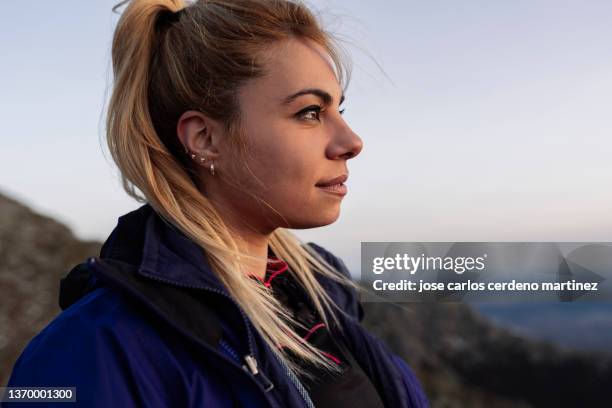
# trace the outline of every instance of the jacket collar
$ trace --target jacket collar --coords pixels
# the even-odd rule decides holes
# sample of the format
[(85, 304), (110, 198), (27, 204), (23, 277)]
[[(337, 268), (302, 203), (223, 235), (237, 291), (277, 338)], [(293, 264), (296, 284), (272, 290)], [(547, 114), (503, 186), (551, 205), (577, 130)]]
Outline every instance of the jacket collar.
[[(225, 286), (213, 271), (205, 252), (195, 243), (174, 226), (165, 220), (154, 210), (150, 204), (146, 204), (137, 209), (119, 217), (117, 225), (103, 245), (100, 254), (101, 259), (107, 258), (114, 259), (128, 263), (136, 267), (138, 275), (168, 283), (190, 288), (209, 289), (231, 298)], [(343, 291), (337, 283), (319, 273), (315, 277), (335, 302), (339, 296), (344, 298)], [(333, 264), (332, 255), (316, 244), (307, 243), (323, 257)], [(268, 253), (268, 258), (277, 258), (270, 247)]]
[[(161, 217), (148, 203), (138, 209), (119, 217), (117, 225), (102, 247), (100, 257), (121, 260), (138, 266), (138, 273), (147, 277), (186, 287), (213, 289), (227, 294), (226, 288), (213, 271), (205, 252), (194, 242), (173, 225)], [(275, 253), (269, 248), (267, 257), (273, 257)]]

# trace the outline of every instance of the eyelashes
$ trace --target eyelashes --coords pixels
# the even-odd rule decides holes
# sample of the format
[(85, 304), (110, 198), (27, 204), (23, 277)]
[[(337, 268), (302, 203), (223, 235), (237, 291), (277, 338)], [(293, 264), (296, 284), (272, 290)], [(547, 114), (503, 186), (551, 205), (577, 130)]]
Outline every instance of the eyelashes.
[[(322, 107), (319, 105), (312, 105), (297, 113), (296, 116), (301, 119), (308, 120), (315, 120), (320, 121), (320, 113), (323, 112)], [(343, 109), (338, 112), (342, 115), (344, 113), (345, 109)], [(308, 116), (308, 114), (314, 112), (315, 116), (314, 117), (310, 116)]]

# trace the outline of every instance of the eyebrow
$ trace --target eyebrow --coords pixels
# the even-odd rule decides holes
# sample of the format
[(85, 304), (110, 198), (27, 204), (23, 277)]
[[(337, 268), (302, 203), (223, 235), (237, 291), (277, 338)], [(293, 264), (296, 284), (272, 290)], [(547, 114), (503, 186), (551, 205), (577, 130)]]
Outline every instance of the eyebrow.
[[(315, 88), (307, 88), (293, 94), (283, 99), (282, 104), (286, 105), (290, 103), (297, 98), (304, 95), (310, 95), (308, 94), (314, 95), (318, 97), (327, 105), (331, 104), (333, 97), (327, 92), (321, 89)], [(345, 101), (345, 95), (342, 93), (339, 104), (340, 105)]]

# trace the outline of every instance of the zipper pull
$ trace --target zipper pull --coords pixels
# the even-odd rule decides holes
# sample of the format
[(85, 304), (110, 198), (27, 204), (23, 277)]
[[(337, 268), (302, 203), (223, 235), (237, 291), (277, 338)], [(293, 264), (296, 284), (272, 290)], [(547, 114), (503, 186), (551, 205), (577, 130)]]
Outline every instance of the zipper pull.
[(263, 386), (265, 391), (267, 392), (273, 389), (274, 385), (263, 373), (258, 370), (257, 363), (256, 359), (251, 355), (247, 355), (244, 357), (246, 364), (242, 366), (246, 371), (250, 371), (250, 373), (259, 378)]

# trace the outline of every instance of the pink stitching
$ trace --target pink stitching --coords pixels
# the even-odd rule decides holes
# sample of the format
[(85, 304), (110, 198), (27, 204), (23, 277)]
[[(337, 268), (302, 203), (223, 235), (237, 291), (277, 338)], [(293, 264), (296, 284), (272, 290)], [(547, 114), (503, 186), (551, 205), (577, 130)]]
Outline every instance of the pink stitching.
[(303, 338), (306, 340), (318, 329), (325, 326), (325, 324), (323, 323), (318, 323), (310, 329), (309, 330), (308, 332)]
[(288, 270), (288, 264), (285, 262), (277, 258), (272, 258), (268, 263), (266, 273), (272, 270), (276, 265), (274, 264), (280, 264), (281, 269), (276, 271), (269, 277), (267, 281), (252, 273), (247, 276), (254, 278), (263, 283), (267, 287), (271, 287), (271, 281), (277, 276), (281, 273)]
[(322, 354), (328, 357), (333, 360), (336, 364), (340, 365), (341, 363), (341, 362), (338, 358), (334, 356), (330, 353), (321, 351)]
[(264, 282), (264, 283), (266, 287), (270, 287), (271, 283), (272, 280), (281, 273), (286, 271), (288, 269), (288, 265), (285, 263), (282, 267), (282, 269), (275, 272), (270, 276), (267, 282)]

